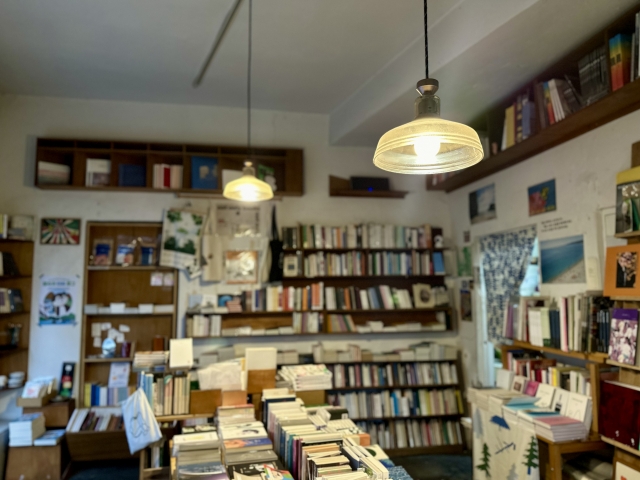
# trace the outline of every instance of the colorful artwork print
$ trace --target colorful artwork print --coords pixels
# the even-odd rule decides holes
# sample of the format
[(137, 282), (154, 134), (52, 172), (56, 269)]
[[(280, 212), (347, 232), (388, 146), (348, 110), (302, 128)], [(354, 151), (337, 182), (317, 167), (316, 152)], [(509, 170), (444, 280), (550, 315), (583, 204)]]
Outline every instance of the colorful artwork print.
[(554, 179), (533, 186), (528, 188), (529, 210), (529, 215), (531, 216), (557, 210), (556, 209), (556, 198), (555, 179)]
[(76, 219), (43, 218), (41, 221), (41, 244), (70, 245), (78, 245), (80, 242), (80, 231), (81, 219)]
[(39, 314), (39, 325), (71, 325), (75, 324), (78, 317), (78, 309), (82, 302), (80, 294), (79, 281), (79, 277), (53, 277), (42, 275), (40, 279)]
[(571, 283), (586, 283), (586, 272), (584, 254), (584, 239), (582, 235), (578, 235), (551, 240), (540, 241), (541, 269), (542, 279), (542, 283), (564, 284)]

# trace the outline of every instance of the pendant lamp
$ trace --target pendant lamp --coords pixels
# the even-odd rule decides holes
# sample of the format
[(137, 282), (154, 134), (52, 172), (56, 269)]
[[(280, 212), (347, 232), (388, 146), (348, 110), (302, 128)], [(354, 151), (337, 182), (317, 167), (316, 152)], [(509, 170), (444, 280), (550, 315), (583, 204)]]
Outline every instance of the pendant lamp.
[[(223, 192), (223, 196), (228, 199), (246, 202), (254, 202), (265, 201), (273, 198), (273, 190), (269, 184), (259, 179), (255, 175), (255, 170), (251, 161), (247, 159), (244, 163), (241, 177), (228, 183), (224, 188)], [(248, 49), (248, 66), (247, 89), (247, 148), (251, 153), (251, 64), (252, 42), (252, 0), (249, 0), (249, 15), (248, 30), (249, 34)]]
[(458, 170), (469, 167), (481, 161), (485, 155), (476, 130), (465, 125), (440, 118), (440, 98), (436, 95), (439, 85), (437, 80), (429, 78), (428, 59), (427, 0), (424, 0), (425, 66), (426, 78), (418, 82), (416, 89), (420, 95), (415, 102), (415, 120), (390, 130), (380, 138), (374, 156), (374, 165), (381, 169), (395, 173), (412, 174), (434, 174)]

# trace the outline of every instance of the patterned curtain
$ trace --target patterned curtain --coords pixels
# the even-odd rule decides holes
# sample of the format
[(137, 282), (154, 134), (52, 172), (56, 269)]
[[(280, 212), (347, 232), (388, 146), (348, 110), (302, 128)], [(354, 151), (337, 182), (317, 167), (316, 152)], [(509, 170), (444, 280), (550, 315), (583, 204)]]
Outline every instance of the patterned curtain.
[(483, 271), (486, 295), (488, 340), (497, 343), (502, 342), (502, 327), (504, 319), (504, 310), (508, 297), (517, 293), (524, 278), (536, 236), (536, 226), (532, 225), (508, 232), (493, 234), (480, 238), (481, 263)]

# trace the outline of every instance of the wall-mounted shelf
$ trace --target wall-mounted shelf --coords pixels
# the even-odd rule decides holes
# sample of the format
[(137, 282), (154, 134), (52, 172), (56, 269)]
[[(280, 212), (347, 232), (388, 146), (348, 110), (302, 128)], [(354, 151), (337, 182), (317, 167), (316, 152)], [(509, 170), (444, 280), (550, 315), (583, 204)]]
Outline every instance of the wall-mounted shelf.
[[(476, 165), (456, 173), (443, 179), (436, 175), (428, 175), (426, 179), (427, 190), (442, 190), (450, 192), (519, 163), (630, 113), (640, 109), (640, 80), (627, 84), (597, 101), (568, 116), (564, 119), (538, 131), (528, 138), (482, 161)], [(635, 17), (638, 7), (634, 7), (605, 28), (587, 40), (546, 70), (508, 96), (499, 105), (494, 105), (476, 121), (470, 123), (475, 129), (488, 131), (490, 142), (500, 143), (503, 129), (504, 111), (506, 107), (512, 104), (517, 96), (528, 91), (534, 92), (535, 84), (555, 78), (564, 79), (566, 74), (575, 79), (575, 84), (579, 89), (578, 74), (578, 60), (599, 47), (605, 46), (606, 55), (609, 59), (609, 39), (619, 33), (632, 33)]]
[[(303, 172), (303, 151), (299, 149), (269, 148), (257, 147), (249, 149), (245, 147), (214, 145), (173, 144), (110, 140), (45, 139), (41, 138), (37, 140), (35, 187), (46, 190), (124, 192), (169, 193), (183, 196), (222, 197), (222, 170), (234, 170), (241, 171), (245, 160), (250, 157), (256, 167), (264, 166), (272, 169), (277, 187), (277, 196), (302, 196), (304, 183)], [(192, 157), (205, 157), (217, 160), (218, 189), (192, 189)], [(154, 167), (158, 164), (179, 165), (183, 167), (180, 189), (153, 188)], [(111, 169), (109, 185), (92, 187), (85, 185), (87, 159), (102, 159), (111, 161)], [(67, 184), (40, 184), (38, 177), (38, 166), (41, 162), (48, 162), (69, 167), (70, 177)], [(145, 185), (129, 187), (119, 185), (119, 172), (122, 165), (134, 165), (145, 168)]]
[(403, 198), (407, 195), (408, 191), (396, 191), (388, 190), (390, 191), (374, 190), (355, 190), (351, 189), (350, 180), (333, 176), (329, 176), (329, 196), (334, 197), (349, 197), (372, 198)]

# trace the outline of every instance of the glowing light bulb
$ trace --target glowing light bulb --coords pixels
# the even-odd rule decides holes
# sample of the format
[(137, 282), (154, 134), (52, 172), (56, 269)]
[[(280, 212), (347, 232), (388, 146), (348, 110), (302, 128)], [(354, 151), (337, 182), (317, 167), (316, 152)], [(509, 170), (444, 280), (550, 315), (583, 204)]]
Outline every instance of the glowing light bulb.
[(439, 138), (430, 136), (421, 136), (415, 140), (413, 145), (414, 149), (417, 156), (423, 158), (431, 158), (435, 157), (438, 153), (440, 149), (441, 143)]

